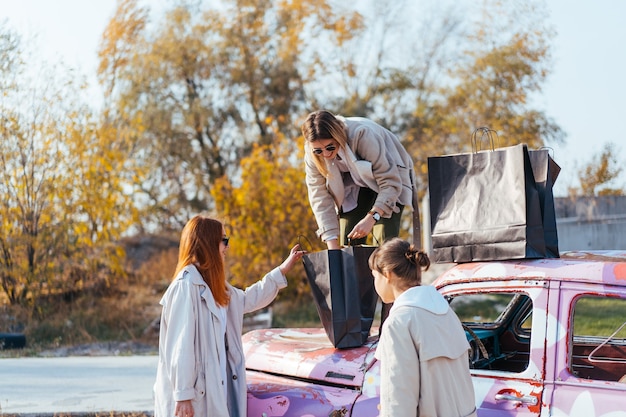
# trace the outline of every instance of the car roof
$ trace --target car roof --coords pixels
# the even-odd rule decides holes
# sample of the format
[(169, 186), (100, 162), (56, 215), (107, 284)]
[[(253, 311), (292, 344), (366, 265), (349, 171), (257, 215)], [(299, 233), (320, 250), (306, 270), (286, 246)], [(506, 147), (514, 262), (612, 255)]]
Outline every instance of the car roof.
[(526, 259), (462, 263), (456, 265), (439, 276), (432, 284), (438, 288), (452, 284), (480, 281), (503, 280), (507, 281), (523, 279), (529, 279), (543, 281), (553, 280), (582, 282), (622, 286), (626, 287), (626, 250), (598, 250), (594, 251), (570, 251), (562, 252), (558, 258)]

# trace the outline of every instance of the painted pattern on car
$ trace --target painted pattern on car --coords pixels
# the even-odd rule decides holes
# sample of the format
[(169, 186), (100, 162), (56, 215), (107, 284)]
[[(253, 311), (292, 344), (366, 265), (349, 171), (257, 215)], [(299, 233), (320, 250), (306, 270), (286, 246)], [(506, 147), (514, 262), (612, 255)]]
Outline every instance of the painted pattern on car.
[[(503, 333), (492, 323), (466, 323), (489, 342), (501, 338), (500, 342), (512, 341), (521, 352), (494, 351), (482, 369), (472, 369), (478, 416), (547, 416), (626, 417), (626, 381), (594, 379), (593, 368), (607, 366), (626, 370), (626, 337), (607, 343), (622, 352), (616, 362), (605, 365), (591, 361), (591, 356), (577, 358), (576, 371), (571, 351), (579, 348), (572, 335), (571, 314), (580, 297), (603, 297), (626, 302), (626, 251), (604, 251), (590, 253), (564, 253), (560, 259), (527, 260), (460, 264), (444, 273), (433, 284), (443, 295), (451, 298), (507, 294), (513, 298), (519, 294), (520, 306), (532, 305), (526, 327), (515, 326)], [(335, 349), (321, 329), (271, 329), (254, 331), (244, 336), (249, 391), (248, 396), (249, 416), (258, 417), (283, 416), (303, 417), (342, 416), (375, 417), (379, 415), (380, 367), (374, 357), (377, 341), (377, 327), (363, 347), (348, 349)], [(506, 361), (511, 361), (515, 366), (508, 370)], [(618, 321), (626, 322), (626, 317), (616, 317)]]

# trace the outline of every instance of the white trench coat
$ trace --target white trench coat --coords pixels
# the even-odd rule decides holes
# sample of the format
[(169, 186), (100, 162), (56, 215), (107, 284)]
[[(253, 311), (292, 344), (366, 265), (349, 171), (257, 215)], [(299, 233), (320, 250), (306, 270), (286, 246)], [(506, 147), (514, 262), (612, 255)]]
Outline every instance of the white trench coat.
[[(228, 345), (228, 352), (220, 331), (223, 325), (212, 293), (195, 266), (191, 265), (181, 271), (168, 288), (160, 302), (162, 306), (159, 345), (159, 360), (154, 388), (155, 406), (154, 417), (173, 417), (176, 401), (191, 400), (194, 408), (194, 417), (246, 417), (247, 389), (245, 375), (245, 363), (241, 337), (244, 314), (263, 308), (272, 302), (280, 289), (287, 286), (287, 282), (278, 267), (244, 291), (228, 285), (231, 299), (227, 309), (226, 337)], [(227, 381), (223, 380), (221, 371), (223, 362), (227, 364)], [(228, 399), (223, 394), (226, 383)]]

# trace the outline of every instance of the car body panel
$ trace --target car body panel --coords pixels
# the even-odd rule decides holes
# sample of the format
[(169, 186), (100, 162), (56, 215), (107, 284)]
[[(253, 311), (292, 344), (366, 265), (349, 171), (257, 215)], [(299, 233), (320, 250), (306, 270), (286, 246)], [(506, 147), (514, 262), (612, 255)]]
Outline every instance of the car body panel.
[[(626, 336), (611, 342), (619, 357), (606, 366), (617, 368), (616, 375), (607, 380), (585, 374), (585, 368), (602, 367), (590, 361), (602, 362), (586, 351), (582, 355), (574, 352), (590, 342), (590, 348), (600, 343), (592, 338), (577, 340), (573, 328), (576, 301), (586, 297), (604, 299), (623, 300), (626, 307), (626, 251), (564, 252), (561, 258), (470, 263), (457, 265), (445, 272), (432, 284), (455, 306), (463, 300), (487, 300), (504, 295), (511, 300), (496, 319), (486, 319), (482, 312), (463, 320), (470, 344), (482, 343), (489, 348), (489, 358), (480, 358), (479, 349), (474, 345), (471, 374), (474, 385), (478, 417), (501, 416), (508, 417), (533, 416), (626, 417), (626, 376), (619, 382), (620, 371), (626, 373)], [(321, 329), (273, 329), (251, 332), (244, 336), (249, 391), (248, 398), (249, 416), (267, 416), (279, 415), (299, 417), (336, 416), (374, 417), (379, 416), (380, 367), (374, 356), (378, 336), (371, 336), (363, 347), (351, 349), (335, 349)], [(615, 318), (626, 327), (626, 317)]]
[[(543, 390), (544, 368), (545, 334), (546, 328), (545, 315), (533, 314), (532, 321), (533, 332), (531, 340), (529, 363), (525, 370), (516, 373), (487, 370), (471, 370), (473, 380), (477, 407), (480, 411), (480, 416), (540, 416), (540, 407)], [(503, 291), (515, 293), (525, 292), (531, 297), (534, 307), (533, 311), (546, 311), (548, 299), (548, 294), (543, 282), (532, 280), (527, 280), (521, 285), (516, 281), (493, 281), (488, 288), (491, 291)], [(468, 294), (485, 292), (485, 286), (476, 282), (461, 284), (450, 284), (439, 290), (445, 296), (452, 296), (458, 293)]]
[(335, 349), (328, 339), (325, 333), (317, 329), (266, 329), (244, 335), (245, 344), (246, 364), (248, 369), (292, 376), (296, 378), (307, 379), (329, 385), (349, 386), (359, 388), (363, 385), (365, 371), (373, 361), (373, 345), (377, 339), (373, 338), (362, 347), (347, 349)]
[(251, 331), (243, 336), (246, 360), (248, 387), (248, 416), (268, 417), (273, 416), (287, 416), (318, 417), (358, 415), (364, 417), (373, 417), (378, 415), (379, 378), (378, 367), (371, 371), (372, 366), (375, 362), (374, 355), (377, 337), (371, 337), (364, 346), (350, 349), (335, 349), (328, 339), (324, 329), (270, 329)]
[[(548, 402), (550, 411), (549, 416), (610, 417), (626, 417), (626, 382), (592, 380), (578, 377), (570, 372), (568, 364), (568, 351), (571, 347), (564, 331), (552, 346), (552, 350), (548, 356), (555, 359), (552, 366), (552, 370), (548, 375), (545, 382), (546, 390), (549, 386), (550, 394)], [(554, 289), (558, 286), (559, 301), (553, 307), (553, 311), (560, 310), (560, 317), (569, 317), (574, 300), (583, 295), (593, 295), (598, 293), (598, 286), (586, 283), (564, 283), (552, 282)], [(604, 286), (602, 293), (606, 295), (613, 295), (617, 297), (626, 298), (626, 287)]]
[(284, 378), (254, 371), (248, 371), (249, 388), (248, 397), (248, 416), (263, 417), (304, 416), (317, 417), (335, 415), (340, 416), (349, 415), (348, 410), (352, 410), (352, 405), (359, 394), (358, 390), (329, 386), (319, 385), (298, 380), (288, 380)]

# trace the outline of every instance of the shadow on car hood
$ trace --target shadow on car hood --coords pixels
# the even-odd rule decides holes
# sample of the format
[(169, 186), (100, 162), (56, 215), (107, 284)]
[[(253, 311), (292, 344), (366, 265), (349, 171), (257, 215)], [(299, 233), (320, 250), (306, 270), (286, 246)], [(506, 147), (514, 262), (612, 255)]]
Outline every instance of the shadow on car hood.
[(310, 381), (333, 385), (357, 387), (362, 387), (365, 373), (373, 362), (378, 336), (371, 336), (365, 345), (357, 348), (337, 349), (332, 345), (323, 329), (264, 329), (251, 331), (243, 336), (244, 348), (247, 369)]

